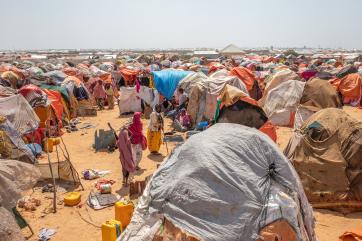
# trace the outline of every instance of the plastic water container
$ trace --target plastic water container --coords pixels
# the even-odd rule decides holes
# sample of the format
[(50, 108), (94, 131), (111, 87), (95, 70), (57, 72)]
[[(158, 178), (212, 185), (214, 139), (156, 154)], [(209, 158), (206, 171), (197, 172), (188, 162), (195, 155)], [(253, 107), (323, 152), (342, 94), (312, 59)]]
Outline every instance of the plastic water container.
[(206, 121), (202, 121), (204, 122), (199, 122), (197, 125), (197, 130), (205, 130), (207, 128), (208, 124), (208, 122)]
[(81, 201), (81, 194), (78, 192), (70, 192), (66, 194), (64, 198), (64, 205), (69, 206), (73, 206), (78, 205)]
[(102, 224), (101, 231), (102, 229), (102, 241), (116, 241), (117, 239), (120, 235), (122, 231), (122, 226), (120, 222), (116, 220), (111, 219)]
[(133, 214), (134, 208), (134, 204), (130, 201), (120, 201), (115, 203), (115, 218), (116, 220), (121, 222), (123, 230), (124, 229), (129, 225), (127, 224), (129, 224)]

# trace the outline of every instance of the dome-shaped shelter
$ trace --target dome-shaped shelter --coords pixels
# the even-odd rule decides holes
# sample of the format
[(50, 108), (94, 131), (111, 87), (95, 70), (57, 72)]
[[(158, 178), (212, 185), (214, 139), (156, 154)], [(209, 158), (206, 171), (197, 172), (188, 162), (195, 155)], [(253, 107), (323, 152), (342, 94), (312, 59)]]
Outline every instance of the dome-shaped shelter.
[(140, 199), (130, 224), (120, 237), (122, 241), (141, 240), (202, 240), (206, 241), (227, 240), (293, 240), (315, 240), (313, 212), (307, 200), (298, 176), (291, 164), (268, 137), (255, 129), (236, 124), (224, 123), (219, 123), (200, 133), (192, 136), (182, 145), (178, 147), (153, 175)]
[(320, 111), (314, 114), (305, 122), (301, 128), (300, 133), (296, 133), (290, 140), (284, 152), (292, 162), (302, 181), (307, 196), (309, 200), (315, 207), (332, 209), (344, 212), (355, 211), (355, 210), (362, 211), (362, 123), (354, 119), (340, 109), (333, 108), (329, 108)]

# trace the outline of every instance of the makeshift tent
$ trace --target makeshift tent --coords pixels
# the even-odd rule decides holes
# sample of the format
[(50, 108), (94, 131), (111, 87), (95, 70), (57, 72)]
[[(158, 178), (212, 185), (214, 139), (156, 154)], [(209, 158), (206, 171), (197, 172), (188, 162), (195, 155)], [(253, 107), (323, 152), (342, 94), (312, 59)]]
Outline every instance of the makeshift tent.
[(337, 92), (330, 83), (322, 79), (314, 78), (306, 83), (302, 96), (300, 100), (300, 105), (303, 107), (315, 112), (325, 108), (341, 108), (343, 105), (339, 96)]
[(344, 77), (341, 79), (337, 78), (331, 81), (331, 84), (342, 94), (343, 98), (343, 103), (349, 104), (349, 103), (355, 106), (362, 106), (362, 76), (358, 73), (352, 73), (354, 74), (349, 74)]
[(300, 103), (297, 109), (294, 120), (294, 129), (298, 129), (302, 126), (303, 122), (307, 120), (312, 114), (322, 109), (329, 108), (342, 108), (343, 105), (339, 95), (327, 81), (317, 78), (312, 79), (306, 82), (302, 96), (300, 100)]
[(127, 85), (131, 85), (134, 84), (140, 72), (141, 71), (127, 68), (123, 68), (119, 70), (119, 71), (121, 75), (127, 84)]
[(205, 74), (191, 74), (186, 77), (180, 82), (179, 86), (185, 87), (185, 91), (189, 96), (189, 101), (187, 109), (188, 114), (191, 116), (191, 120), (193, 125), (205, 120), (212, 120), (217, 106), (217, 97), (219, 96), (225, 85), (229, 85), (234, 86), (239, 89), (244, 93), (248, 94), (245, 84), (238, 78), (234, 76), (227, 76), (217, 75), (217, 77), (209, 78), (204, 75)]
[(262, 94), (258, 83), (253, 73), (248, 69), (244, 67), (236, 67), (230, 70), (230, 75), (235, 76), (236, 76), (245, 84), (251, 98), (258, 100), (262, 97)]
[(0, 157), (8, 159), (11, 159), (29, 163), (35, 163), (35, 158), (33, 154), (29, 148), (25, 144), (22, 138), (22, 136), (14, 127), (6, 117), (0, 115)]
[(301, 179), (307, 196), (310, 202), (317, 208), (326, 208), (344, 212), (353, 211), (362, 211), (362, 123), (354, 119), (340, 109), (333, 108), (329, 108), (320, 111), (312, 115), (302, 126), (300, 132), (296, 132), (289, 142), (284, 152), (293, 164)]
[(18, 94), (10, 97), (0, 98), (0, 116), (4, 116), (12, 123), (14, 127), (21, 135), (34, 131), (38, 128), (39, 124), (39, 119), (35, 113), (32, 108), (26, 100), (22, 95)]
[(60, 92), (53, 90), (44, 89), (43, 91), (47, 94), (48, 98), (51, 103), (51, 106), (54, 112), (57, 119), (57, 125), (60, 129), (62, 127), (63, 123), (62, 124), (64, 107), (61, 99), (62, 97)]
[(275, 126), (269, 122), (267, 117), (262, 108), (259, 107), (257, 101), (251, 98), (243, 92), (233, 86), (226, 85), (220, 95), (218, 99), (218, 104), (219, 108), (216, 109), (214, 119), (219, 123), (235, 123), (258, 129), (266, 134), (274, 141), (277, 139)]
[(26, 85), (19, 89), (18, 93), (24, 96), (24, 97), (28, 102), (31, 106), (32, 108), (40, 106), (45, 106), (49, 105), (48, 99), (46, 94), (42, 89), (37, 86), (30, 84), (28, 85)]
[(67, 76), (64, 72), (57, 70), (53, 70), (55, 71), (51, 71), (44, 74), (44, 76), (46, 76), (50, 77), (55, 80), (58, 84), (62, 83)]
[(287, 81), (290, 80), (295, 80), (299, 79), (298, 75), (296, 73), (289, 69), (283, 69), (279, 70), (275, 73), (267, 78), (265, 81), (265, 82), (266, 85), (263, 93), (263, 97), (258, 101), (260, 106), (264, 106), (264, 103), (267, 95), (269, 91), (276, 87), (282, 83)]
[(164, 70), (162, 71), (154, 71), (151, 73), (153, 78), (155, 88), (157, 89), (159, 93), (163, 95), (166, 99), (172, 99), (172, 97), (180, 81), (192, 72), (188, 71), (170, 70)]
[(280, 126), (292, 126), (294, 122), (294, 117), (296, 110), (298, 106), (303, 93), (305, 82), (300, 81), (296, 80), (290, 80), (281, 84), (269, 91), (266, 97), (264, 106), (263, 108), (270, 121), (275, 125)]
[(21, 192), (29, 189), (33, 187), (36, 183), (40, 176), (40, 174), (36, 167), (30, 164), (28, 164), (14, 160), (6, 160), (2, 159), (4, 160), (0, 160), (0, 240), (5, 241), (21, 241), (25, 240), (12, 213), (12, 209), (17, 206), (17, 202), (21, 197)]
[(159, 103), (159, 95), (158, 91), (144, 86), (140, 86), (140, 90), (141, 91), (137, 92), (135, 85), (134, 87), (121, 87), (119, 91), (120, 96), (119, 97), (118, 103), (120, 112), (120, 114), (131, 112), (137, 112), (142, 111), (141, 100), (142, 100), (153, 109), (155, 105)]
[(121, 87), (119, 91), (120, 95), (118, 100), (119, 112), (121, 114), (131, 112), (138, 112), (142, 110), (141, 105), (141, 101), (142, 100), (137, 97), (137, 92), (135, 88), (136, 87)]
[[(215, 125), (205, 131), (191, 137), (182, 145), (176, 148), (170, 156), (153, 175), (139, 201), (130, 223), (118, 239), (123, 241), (154, 240), (164, 240), (160, 229), (167, 231), (163, 222), (167, 220), (180, 230), (177, 236), (182, 232), (191, 238), (186, 240), (218, 241), (223, 240), (260, 240), (268, 235), (279, 240), (298, 240), (315, 241), (313, 212), (304, 193), (300, 180), (292, 165), (278, 149), (276, 145), (265, 135), (254, 129), (236, 124), (224, 123)], [(272, 226), (281, 221), (281, 229)], [(262, 232), (269, 229), (269, 234)], [(176, 240), (175, 235), (169, 240)], [(285, 234), (281, 230), (288, 230)]]

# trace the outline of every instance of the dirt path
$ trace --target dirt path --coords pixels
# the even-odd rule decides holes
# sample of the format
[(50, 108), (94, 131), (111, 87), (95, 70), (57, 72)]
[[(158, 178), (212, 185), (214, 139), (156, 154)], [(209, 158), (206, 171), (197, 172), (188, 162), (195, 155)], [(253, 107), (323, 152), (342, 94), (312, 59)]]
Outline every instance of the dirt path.
[[(101, 236), (100, 225), (106, 220), (114, 217), (114, 211), (113, 207), (97, 211), (93, 210), (86, 205), (81, 208), (65, 207), (61, 204), (57, 205), (58, 211), (56, 214), (51, 213), (45, 214), (43, 213), (51, 207), (51, 194), (42, 194), (40, 190), (36, 188), (34, 193), (30, 191), (26, 193), (42, 200), (42, 205), (34, 212), (22, 212), (36, 233), (29, 241), (36, 241), (40, 228), (57, 228), (57, 233), (50, 239), (53, 241), (97, 241), (101, 240)], [(95, 153), (92, 147), (94, 140), (94, 133), (96, 129), (108, 129), (107, 122), (110, 122), (114, 128), (118, 130), (129, 118), (118, 118), (118, 110), (109, 111), (105, 110), (98, 113), (97, 117), (80, 118), (82, 122), (88, 122), (97, 126), (94, 128), (65, 134), (63, 138), (68, 148), (71, 158), (73, 164), (79, 173), (83, 170), (89, 168), (107, 170), (113, 172), (104, 178), (116, 180), (112, 188), (117, 193), (123, 197), (128, 193), (127, 189), (121, 187), (121, 168), (118, 156), (118, 150), (111, 154), (104, 152)], [(338, 240), (338, 236), (342, 234), (346, 229), (362, 225), (362, 213), (356, 213), (346, 216), (334, 212), (322, 210), (315, 210), (315, 215), (317, 222), (316, 231), (320, 241), (325, 241)], [(143, 159), (140, 164), (141, 170), (134, 175), (134, 179), (140, 180), (153, 173), (157, 166), (162, 160), (162, 156), (154, 158), (147, 150), (143, 154)], [(292, 132), (290, 128), (278, 128), (278, 143), (281, 149), (285, 147)], [(84, 203), (90, 191), (93, 187), (94, 181), (87, 181), (81, 180), (86, 190), (82, 192), (82, 201)], [(356, 108), (346, 107), (346, 111), (355, 118), (362, 120), (362, 111)], [(166, 155), (166, 149), (163, 145), (160, 152)], [(148, 121), (144, 120), (144, 131), (146, 131)], [(59, 193), (59, 199), (62, 200), (62, 195)], [(51, 158), (56, 158), (53, 153)], [(25, 230), (24, 234), (29, 234)]]

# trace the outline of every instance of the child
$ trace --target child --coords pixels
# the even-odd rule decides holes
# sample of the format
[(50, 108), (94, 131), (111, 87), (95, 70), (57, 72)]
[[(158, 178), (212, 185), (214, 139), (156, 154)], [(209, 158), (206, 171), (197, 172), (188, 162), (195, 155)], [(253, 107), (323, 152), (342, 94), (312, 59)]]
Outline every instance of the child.
[(147, 135), (147, 139), (148, 147), (151, 153), (154, 154), (159, 154), (158, 152), (162, 143), (161, 134), (162, 129), (163, 131), (163, 119), (161, 115), (161, 105), (157, 104), (155, 107), (154, 111), (152, 112), (150, 116), (150, 120)]

